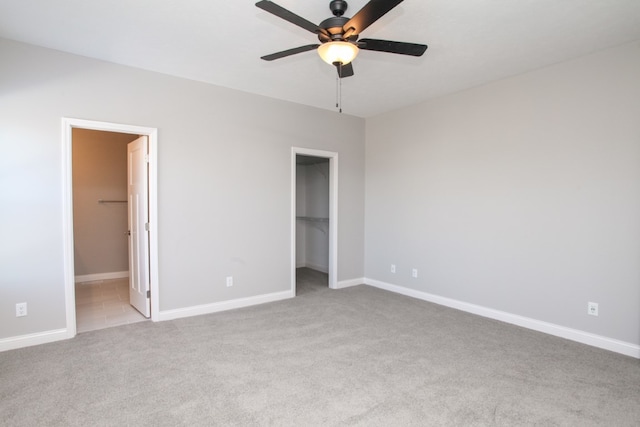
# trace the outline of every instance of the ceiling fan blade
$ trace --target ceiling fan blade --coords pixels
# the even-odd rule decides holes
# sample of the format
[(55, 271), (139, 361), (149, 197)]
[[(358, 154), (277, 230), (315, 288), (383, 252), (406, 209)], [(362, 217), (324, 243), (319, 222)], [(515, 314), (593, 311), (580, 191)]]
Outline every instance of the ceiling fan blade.
[(282, 58), (296, 54), (316, 49), (320, 44), (312, 44), (298, 47), (275, 53), (268, 55), (263, 56), (260, 58), (267, 61), (271, 61), (273, 60)]
[(373, 39), (361, 39), (358, 43), (358, 47), (363, 50), (367, 50), (385, 52), (405, 55), (418, 56), (422, 56), (427, 49), (427, 45), (392, 41)]
[(322, 34), (329, 36), (328, 32), (324, 29), (311, 22), (268, 0), (262, 0), (256, 3), (257, 7), (291, 23), (316, 34)]
[(339, 77), (342, 78), (349, 77), (354, 75), (354, 72), (352, 63), (347, 63), (349, 64), (343, 65), (339, 63), (335, 64), (338, 74)]
[(365, 29), (404, 0), (371, 0), (359, 11), (343, 26), (344, 36), (346, 38), (359, 34)]

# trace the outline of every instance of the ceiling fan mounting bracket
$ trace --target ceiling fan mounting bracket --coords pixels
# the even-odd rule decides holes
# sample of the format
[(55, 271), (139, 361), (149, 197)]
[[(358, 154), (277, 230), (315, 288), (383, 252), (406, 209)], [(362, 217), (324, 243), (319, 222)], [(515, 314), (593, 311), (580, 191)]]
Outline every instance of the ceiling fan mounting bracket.
[(344, 14), (348, 7), (348, 5), (346, 1), (342, 0), (332, 0), (330, 3), (330, 9), (334, 16), (339, 17), (340, 17)]

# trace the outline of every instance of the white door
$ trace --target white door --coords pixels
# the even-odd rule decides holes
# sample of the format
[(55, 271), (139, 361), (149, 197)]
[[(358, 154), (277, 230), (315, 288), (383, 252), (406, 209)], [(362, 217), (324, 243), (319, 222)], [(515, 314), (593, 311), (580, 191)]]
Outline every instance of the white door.
[(148, 218), (148, 140), (147, 136), (143, 136), (128, 144), (128, 216), (129, 238), (129, 276), (130, 304), (146, 317), (150, 317), (149, 245)]

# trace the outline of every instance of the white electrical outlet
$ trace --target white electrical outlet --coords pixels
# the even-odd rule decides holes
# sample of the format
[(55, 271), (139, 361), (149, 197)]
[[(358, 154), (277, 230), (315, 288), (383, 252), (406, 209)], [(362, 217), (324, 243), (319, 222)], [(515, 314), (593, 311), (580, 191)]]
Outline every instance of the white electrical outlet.
[(226, 286), (229, 287), (233, 286), (233, 277), (231, 276), (227, 276), (226, 279)]
[(20, 317), (28, 315), (27, 314), (27, 303), (25, 302), (21, 303), (17, 303), (16, 306), (16, 317)]
[(598, 316), (598, 303), (590, 302), (588, 302), (588, 313), (589, 315)]
[(396, 273), (396, 266), (395, 264), (391, 264), (391, 265), (390, 269), (391, 273)]
[(413, 270), (412, 268), (412, 276), (413, 278), (417, 278), (418, 276), (418, 270), (414, 268)]

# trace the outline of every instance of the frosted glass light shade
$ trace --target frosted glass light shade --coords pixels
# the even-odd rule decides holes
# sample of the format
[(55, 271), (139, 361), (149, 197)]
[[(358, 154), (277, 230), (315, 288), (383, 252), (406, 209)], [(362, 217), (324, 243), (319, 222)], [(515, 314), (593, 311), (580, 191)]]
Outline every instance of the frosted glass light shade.
[(357, 46), (351, 43), (342, 41), (334, 41), (332, 42), (327, 42), (319, 46), (317, 50), (320, 57), (326, 62), (331, 65), (338, 63), (345, 65), (351, 62), (357, 55), (359, 50)]

